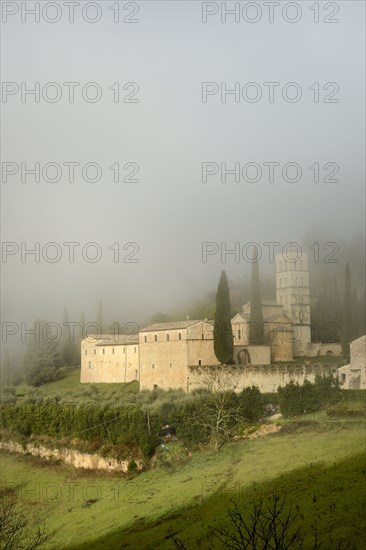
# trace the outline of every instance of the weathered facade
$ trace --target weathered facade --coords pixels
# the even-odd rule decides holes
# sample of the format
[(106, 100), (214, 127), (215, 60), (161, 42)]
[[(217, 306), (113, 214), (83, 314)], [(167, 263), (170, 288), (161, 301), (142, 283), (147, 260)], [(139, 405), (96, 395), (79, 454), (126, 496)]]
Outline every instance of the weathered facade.
[(169, 388), (178, 388), (188, 391), (188, 365), (217, 364), (213, 346), (213, 323), (206, 320), (189, 320), (181, 322), (154, 324), (143, 328), (139, 334), (140, 362), (140, 389)]
[(338, 369), (338, 378), (344, 389), (366, 389), (366, 334), (350, 343), (350, 364), (343, 366)]
[(139, 356), (138, 335), (102, 335), (98, 336), (89, 336), (81, 341), (81, 383), (125, 383), (134, 380), (139, 380)]

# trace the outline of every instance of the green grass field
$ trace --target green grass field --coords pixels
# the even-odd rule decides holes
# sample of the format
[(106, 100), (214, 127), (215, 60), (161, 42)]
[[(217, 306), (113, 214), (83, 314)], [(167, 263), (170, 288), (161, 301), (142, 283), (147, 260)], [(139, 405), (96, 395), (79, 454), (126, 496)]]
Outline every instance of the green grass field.
[[(68, 369), (64, 368), (60, 370), (61, 379), (56, 381), (47, 383), (36, 389), (37, 393), (46, 396), (56, 395), (57, 394), (61, 396), (69, 392), (74, 392), (80, 390), (87, 390), (93, 387), (106, 393), (122, 392), (126, 391), (135, 393), (138, 392), (138, 382), (136, 381), (125, 384), (120, 383), (112, 384), (105, 384), (101, 383), (97, 384), (82, 384), (80, 381), (80, 368), (72, 368)], [(29, 391), (34, 390), (34, 388), (23, 383), (16, 387), (16, 395), (22, 395)]]
[(55, 536), (47, 548), (73, 550), (126, 548), (135, 549), (163, 549), (174, 548), (168, 537), (168, 529), (175, 533), (192, 548), (207, 548), (207, 538), (213, 526), (224, 522), (230, 498), (234, 493), (239, 494), (244, 506), (258, 498), (258, 491), (269, 491), (272, 486), (288, 494), (288, 500), (298, 505), (303, 523), (308, 527), (317, 520), (319, 530), (323, 535), (331, 534), (336, 538), (345, 537), (362, 549), (361, 541), (365, 533), (364, 492), (365, 486), (365, 459), (359, 455), (365, 448), (365, 424), (362, 420), (322, 421), (318, 422), (288, 423), (281, 433), (250, 441), (243, 441), (224, 446), (217, 455), (206, 449), (189, 455), (178, 441), (167, 445), (168, 449), (159, 448), (158, 467), (129, 479), (120, 475), (81, 471), (61, 464), (45, 462), (31, 457), (1, 453), (3, 479), (10, 483), (24, 482), (20, 501), (38, 522), (45, 520), (49, 529), (55, 531)]

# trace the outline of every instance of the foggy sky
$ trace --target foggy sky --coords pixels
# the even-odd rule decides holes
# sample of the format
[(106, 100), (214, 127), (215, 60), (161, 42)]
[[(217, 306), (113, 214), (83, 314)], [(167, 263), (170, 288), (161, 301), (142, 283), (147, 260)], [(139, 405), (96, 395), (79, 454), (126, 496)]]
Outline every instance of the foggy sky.
[[(73, 105), (63, 98), (59, 103), (20, 101), (19, 94), (2, 103), (2, 162), (33, 163), (96, 162), (103, 168), (104, 178), (92, 184), (78, 177), (74, 183), (66, 182), (66, 175), (57, 183), (21, 181), (19, 175), (2, 182), (2, 241), (28, 244), (58, 242), (64, 253), (58, 263), (36, 262), (29, 256), (23, 264), (18, 253), (2, 263), (2, 321), (29, 322), (40, 317), (57, 321), (66, 302), (72, 319), (78, 320), (82, 309), (94, 321), (98, 302), (102, 299), (106, 319), (144, 319), (156, 311), (169, 311), (216, 286), (222, 268), (233, 278), (249, 272), (250, 264), (242, 259), (238, 264), (232, 255), (222, 264), (219, 253), (202, 263), (202, 242), (226, 243), (228, 250), (237, 242), (300, 242), (317, 222), (328, 228), (327, 238), (337, 243), (364, 229), (364, 2), (339, 2), (338, 24), (314, 23), (306, 2), (301, 2), (304, 17), (296, 24), (288, 24), (279, 16), (270, 24), (265, 16), (258, 23), (221, 23), (219, 14), (203, 24), (201, 20), (201, 2), (139, 2), (138, 24), (113, 23), (108, 7), (114, 2), (103, 2), (103, 18), (91, 25), (76, 16), (74, 23), (21, 22), (15, 15), (2, 25), (2, 80), (8, 82), (59, 82), (100, 83), (104, 95), (98, 103), (85, 103), (77, 90)], [(254, 183), (209, 178), (206, 184), (201, 181), (201, 163), (295, 162), (302, 166), (303, 178), (297, 183), (262, 181)], [(256, 103), (228, 100), (221, 104), (218, 93), (203, 104), (201, 97), (202, 82), (226, 82), (228, 88), (250, 82), (262, 83), (281, 82), (273, 104), (264, 98)], [(139, 83), (138, 103), (114, 103), (108, 87), (118, 81)], [(139, 164), (139, 183), (114, 183), (109, 168), (114, 162)], [(309, 166), (333, 161), (339, 165), (339, 183), (314, 183)], [(109, 247), (115, 242), (139, 244), (138, 263), (115, 263)], [(320, 83), (335, 82), (339, 84), (338, 103), (314, 103), (310, 85)], [(280, 98), (283, 83), (298, 82), (304, 95), (298, 103), (289, 103)], [(88, 242), (98, 242), (104, 254), (98, 263), (89, 263), (82, 258), (80, 250)], [(63, 242), (80, 242), (74, 263), (70, 263)]]

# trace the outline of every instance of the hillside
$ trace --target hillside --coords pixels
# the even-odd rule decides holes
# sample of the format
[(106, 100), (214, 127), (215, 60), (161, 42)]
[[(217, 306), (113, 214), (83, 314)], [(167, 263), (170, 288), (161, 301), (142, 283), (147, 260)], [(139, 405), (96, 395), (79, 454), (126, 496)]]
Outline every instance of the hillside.
[(365, 461), (359, 454), (364, 448), (365, 423), (360, 420), (327, 421), (323, 418), (319, 421), (286, 422), (281, 432), (251, 441), (245, 440), (225, 446), (217, 455), (206, 449), (189, 454), (178, 441), (159, 449), (154, 468), (131, 479), (111, 474), (87, 473), (58, 464), (2, 453), (3, 476), (10, 482), (25, 482), (24, 501), (32, 501), (32, 513), (38, 521), (46, 520), (48, 529), (55, 530), (55, 537), (48, 547), (74, 550), (118, 548), (174, 548), (168, 534), (169, 529), (193, 547), (207, 548), (207, 537), (212, 527), (225, 520), (230, 497), (239, 493), (243, 504), (258, 499), (258, 495), (276, 486), (279, 491), (288, 493), (288, 501), (298, 505), (303, 522), (308, 528), (316, 519), (321, 535), (332, 534), (335, 538), (345, 537), (361, 549), (361, 536), (365, 535), (364, 504)]

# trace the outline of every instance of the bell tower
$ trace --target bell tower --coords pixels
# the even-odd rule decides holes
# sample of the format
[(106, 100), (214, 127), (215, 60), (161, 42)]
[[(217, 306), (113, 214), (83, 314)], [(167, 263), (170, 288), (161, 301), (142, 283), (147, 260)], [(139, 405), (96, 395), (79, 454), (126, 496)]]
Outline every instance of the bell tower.
[(294, 356), (306, 355), (306, 347), (311, 341), (310, 318), (310, 298), (309, 283), (308, 260), (307, 254), (302, 253), (299, 258), (299, 253), (287, 251), (286, 255), (282, 254), (276, 255), (276, 296), (277, 302), (283, 306), (283, 312), (293, 321), (294, 335)]

